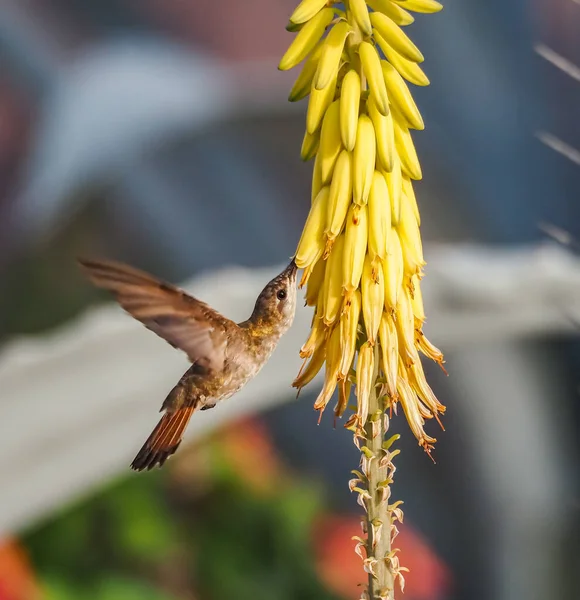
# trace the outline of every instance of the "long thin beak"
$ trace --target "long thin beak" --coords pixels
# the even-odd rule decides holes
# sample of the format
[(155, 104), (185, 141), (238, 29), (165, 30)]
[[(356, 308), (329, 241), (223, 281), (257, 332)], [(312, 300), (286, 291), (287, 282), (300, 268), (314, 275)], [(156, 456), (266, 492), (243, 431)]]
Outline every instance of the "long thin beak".
[(283, 273), (289, 277), (294, 278), (296, 275), (298, 269), (293, 259), (288, 266), (286, 268)]

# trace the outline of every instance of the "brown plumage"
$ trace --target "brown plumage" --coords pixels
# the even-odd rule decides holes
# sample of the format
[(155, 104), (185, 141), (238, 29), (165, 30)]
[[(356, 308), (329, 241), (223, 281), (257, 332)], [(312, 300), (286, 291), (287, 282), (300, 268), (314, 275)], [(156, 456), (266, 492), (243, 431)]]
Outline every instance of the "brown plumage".
[(296, 299), (296, 268), (294, 261), (279, 275), (270, 282), (259, 295), (252, 314), (248, 320), (238, 324), (228, 319), (204, 303), (181, 290), (146, 273), (120, 263), (90, 260), (79, 260), (82, 267), (94, 284), (112, 292), (121, 306), (131, 315), (174, 347), (185, 352), (192, 364), (166, 398), (161, 409), (165, 413), (131, 464), (132, 468), (139, 471), (163, 464), (177, 449), (192, 414), (198, 409), (204, 410), (233, 395), (255, 376), (266, 362), (283, 334), (290, 326), (294, 318)]

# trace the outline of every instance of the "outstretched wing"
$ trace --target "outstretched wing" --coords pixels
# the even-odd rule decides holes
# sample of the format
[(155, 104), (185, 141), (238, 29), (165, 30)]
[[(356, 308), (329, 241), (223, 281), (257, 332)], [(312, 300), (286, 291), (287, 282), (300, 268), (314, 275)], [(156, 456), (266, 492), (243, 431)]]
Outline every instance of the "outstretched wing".
[(188, 356), (191, 362), (203, 370), (219, 370), (223, 367), (228, 330), (238, 327), (234, 322), (224, 317), (206, 304), (194, 298), (178, 288), (161, 281), (146, 273), (120, 263), (112, 262), (80, 259), (79, 263), (95, 285), (113, 292), (120, 305), (131, 315), (174, 347), (183, 350)]

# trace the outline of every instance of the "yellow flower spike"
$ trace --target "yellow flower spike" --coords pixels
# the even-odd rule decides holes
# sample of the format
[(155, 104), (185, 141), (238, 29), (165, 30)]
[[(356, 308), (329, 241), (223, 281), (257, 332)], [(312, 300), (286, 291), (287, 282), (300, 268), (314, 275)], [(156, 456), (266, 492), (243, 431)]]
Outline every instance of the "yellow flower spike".
[(402, 169), (400, 158), (397, 153), (395, 155), (391, 172), (383, 172), (388, 187), (391, 207), (391, 222), (394, 227), (400, 222), (403, 178)]
[(399, 235), (402, 248), (405, 271), (409, 276), (420, 274), (425, 264), (423, 257), (422, 243), (418, 224), (409, 201), (404, 195), (401, 204), (401, 218), (396, 228)]
[(303, 161), (308, 161), (312, 159), (316, 154), (319, 148), (320, 136), (316, 132), (313, 136), (307, 132), (305, 132), (301, 149), (301, 157)]
[(356, 70), (350, 69), (346, 74), (343, 80), (340, 96), (340, 126), (341, 136), (343, 144), (348, 151), (352, 152), (355, 146), (358, 123), (361, 89), (361, 80), (359, 75)]
[(320, 145), (319, 149), (321, 174), (322, 181), (325, 185), (330, 182), (334, 167), (339, 154), (342, 149), (342, 145), (340, 131), (340, 104), (339, 100), (334, 100), (327, 109), (323, 119), (320, 137)]
[(381, 66), (382, 72), (390, 98), (411, 128), (418, 130), (423, 130), (425, 126), (421, 115), (407, 85), (401, 76), (391, 64), (385, 60), (381, 60)]
[(408, 10), (420, 13), (435, 13), (440, 11), (443, 9), (443, 5), (435, 0), (392, 0), (395, 4), (404, 6)]
[(300, 24), (307, 22), (313, 17), (327, 4), (327, 0), (302, 0), (290, 17), (291, 23)]
[[(322, 287), (325, 276), (326, 267), (327, 261), (319, 259), (312, 268), (306, 284), (307, 286), (305, 298), (305, 302), (307, 306), (316, 306), (318, 299), (318, 295)], [(303, 285), (301, 281), (301, 286)]]
[[(384, 444), (390, 421), (400, 402), (410, 426), (419, 443), (429, 454), (435, 441), (423, 429), (427, 419), (437, 418), (445, 410), (427, 383), (419, 351), (443, 365), (443, 354), (426, 339), (422, 331), (425, 315), (420, 285), (424, 262), (420, 230), (420, 217), (413, 182), (423, 176), (410, 129), (424, 129), (423, 121), (408, 85), (429, 85), (429, 80), (419, 65), (424, 57), (402, 28), (415, 21), (410, 11), (433, 12), (441, 6), (432, 0), (344, 0), (344, 12), (336, 10), (334, 1), (298, 0), (299, 4), (292, 16), (291, 28), (300, 30), (281, 64), (288, 68), (301, 56), (306, 59), (289, 97), (292, 101), (309, 95), (302, 158), (315, 157), (312, 176), (312, 206), (294, 259), (304, 272), (299, 285), (306, 285), (305, 303), (316, 308), (309, 334), (299, 353), (307, 359), (293, 385), (299, 389), (311, 381), (325, 364), (324, 383), (314, 406), (321, 416), (336, 390), (335, 419), (350, 409), (354, 410), (345, 424), (360, 451), (364, 485), (354, 487), (367, 514), (364, 545), (369, 553), (363, 554), (365, 570), (373, 575), (363, 596), (380, 598), (393, 595), (393, 580), (402, 583), (401, 568), (392, 542), (397, 533), (394, 521), (403, 517), (397, 502), (389, 503), (396, 452), (387, 452)], [(356, 385), (356, 407), (349, 405), (350, 385)]]
[(356, 345), (358, 333), (358, 326), (360, 317), (362, 301), (360, 290), (356, 290), (351, 296), (350, 300), (342, 314), (340, 320), (340, 341), (342, 352), (338, 375), (340, 379), (347, 379), (353, 362), (356, 349)]
[(371, 22), (365, 0), (349, 0), (348, 4), (354, 20), (364, 36), (370, 36), (372, 31)]
[(360, 43), (358, 50), (364, 75), (365, 75), (369, 86), (370, 94), (374, 100), (376, 107), (381, 114), (385, 116), (389, 114), (389, 99), (385, 79), (381, 65), (381, 60), (374, 46), (368, 42), (364, 41)]
[(356, 391), (357, 397), (357, 414), (360, 426), (363, 428), (367, 421), (369, 412), (369, 398), (371, 390), (374, 385), (374, 348), (369, 342), (365, 342), (361, 347), (359, 351), (356, 371), (357, 379), (357, 387)]
[(412, 208), (413, 213), (417, 221), (419, 228), (421, 224), (421, 219), (417, 201), (412, 181), (409, 177), (403, 175), (402, 187), (402, 191), (408, 200)]
[(345, 231), (345, 239), (343, 263), (343, 286), (346, 293), (347, 301), (358, 287), (361, 279), (367, 247), (368, 235), (368, 217), (366, 205), (360, 207), (352, 204), (347, 215)]
[(402, 291), (404, 271), (404, 261), (401, 243), (397, 231), (392, 228), (388, 238), (387, 253), (387, 258), (383, 263), (385, 298), (385, 307), (387, 311), (392, 312), (396, 309), (399, 296)]
[(369, 116), (363, 114), (359, 116), (356, 142), (354, 150), (353, 177), (353, 199), (355, 203), (361, 205), (367, 202), (370, 189), (375, 168), (376, 148), (376, 142), (374, 126)]
[(315, 200), (323, 186), (321, 172), (321, 168), (320, 166), (321, 160), (320, 156), (317, 152), (313, 167), (311, 191), (311, 204), (313, 204)]
[(381, 351), (382, 367), (385, 378), (386, 393), (392, 401), (397, 399), (397, 382), (399, 354), (399, 347), (398, 336), (393, 315), (383, 312), (379, 328), (379, 338)]
[(426, 434), (424, 430), (424, 420), (419, 411), (419, 402), (417, 396), (408, 383), (402, 376), (398, 377), (397, 389), (400, 402), (411, 430), (417, 439), (419, 443), (429, 455), (436, 439)]
[(300, 372), (291, 385), (299, 390), (305, 386), (313, 380), (319, 372), (325, 361), (327, 344), (321, 344), (314, 352), (310, 359), (305, 362)]
[(311, 91), (313, 79), (317, 69), (319, 60), (322, 50), (323, 42), (319, 42), (315, 47), (306, 60), (302, 69), (290, 91), (288, 99), (291, 102), (299, 101), (309, 95)]
[(367, 108), (375, 130), (377, 155), (378, 162), (384, 171), (391, 172), (396, 155), (396, 151), (394, 133), (394, 127), (391, 113), (386, 116), (382, 115), (377, 108), (373, 98), (369, 98), (367, 104)]
[(372, 265), (370, 255), (366, 254), (361, 281), (362, 299), (362, 307), (363, 317), (368, 341), (371, 346), (375, 344), (384, 305), (384, 278), (382, 270), (378, 273), (376, 279), (373, 278)]
[(335, 76), (331, 81), (328, 86), (321, 90), (318, 90), (312, 87), (307, 110), (306, 121), (306, 128), (309, 133), (313, 134), (318, 129), (327, 110), (334, 100), (336, 89), (336, 83), (337, 79)]
[(340, 21), (332, 27), (323, 44), (323, 47), (318, 66), (313, 82), (315, 89), (322, 90), (337, 76), (341, 58), (346, 39), (352, 30), (347, 21)]
[(378, 32), (382, 39), (403, 57), (413, 62), (420, 63), (424, 61), (424, 57), (417, 47), (403, 31), (400, 27), (393, 22), (389, 17), (379, 12), (373, 12), (370, 16), (372, 25)]
[(385, 178), (379, 171), (375, 171), (368, 201), (369, 223), (368, 250), (372, 266), (373, 279), (376, 281), (378, 272), (382, 270), (382, 263), (387, 257), (388, 238), (391, 230), (391, 210), (389, 194)]
[(327, 262), (327, 268), (323, 287), (324, 293), (324, 311), (322, 314), (325, 325), (330, 325), (336, 321), (343, 303), (342, 286), (342, 277), (343, 253), (345, 240), (345, 236), (339, 236), (334, 244)]
[(325, 379), (323, 387), (314, 405), (314, 409), (322, 413), (330, 400), (337, 386), (338, 380), (338, 370), (341, 356), (340, 347), (340, 332), (339, 327), (334, 327), (326, 344), (327, 348), (326, 363)]
[(340, 233), (344, 226), (347, 213), (351, 204), (352, 188), (352, 177), (351, 154), (346, 150), (342, 150), (338, 158), (330, 186), (327, 214), (327, 223), (325, 232), (327, 237), (325, 256), (327, 256), (336, 238)]
[(393, 108), (395, 144), (400, 156), (403, 173), (412, 179), (417, 180), (422, 179), (422, 171), (415, 147), (409, 130), (406, 124), (402, 123), (398, 118), (397, 112)]
[(281, 60), (278, 67), (279, 70), (288, 70), (294, 67), (302, 61), (313, 49), (334, 17), (334, 11), (328, 7), (319, 12), (309, 21), (299, 31)]
[(375, 11), (383, 13), (399, 26), (405, 26), (413, 23), (415, 19), (411, 14), (390, 0), (367, 0), (367, 4)]
[(388, 61), (391, 63), (404, 79), (413, 84), (419, 86), (427, 86), (431, 83), (428, 78), (420, 66), (416, 63), (405, 58), (398, 53), (388, 44), (385, 41), (376, 30), (373, 30), (373, 34), (378, 44)]
[(295, 257), (295, 262), (298, 268), (304, 269), (315, 263), (322, 255), (324, 248), (324, 230), (326, 218), (326, 214), (329, 192), (329, 187), (327, 186), (321, 189), (310, 209), (297, 249)]

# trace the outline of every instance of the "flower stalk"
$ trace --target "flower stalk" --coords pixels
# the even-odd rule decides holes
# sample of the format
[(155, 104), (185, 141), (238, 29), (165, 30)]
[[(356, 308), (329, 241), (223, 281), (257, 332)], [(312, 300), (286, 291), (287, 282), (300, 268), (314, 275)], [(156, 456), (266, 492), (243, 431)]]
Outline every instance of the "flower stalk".
[(403, 588), (404, 580), (392, 543), (397, 533), (395, 522), (404, 518), (398, 503), (389, 504), (396, 452), (390, 449), (395, 438), (385, 441), (390, 417), (400, 404), (419, 445), (430, 455), (436, 439), (425, 432), (426, 419), (438, 419), (445, 409), (427, 383), (419, 353), (443, 365), (443, 355), (423, 334), (425, 315), (420, 287), (425, 264), (420, 233), (420, 216), (413, 183), (423, 177), (411, 131), (424, 129), (423, 120), (408, 85), (426, 86), (430, 82), (419, 65), (425, 58), (403, 29), (415, 21), (412, 13), (437, 13), (443, 6), (434, 0), (302, 0), (291, 16), (287, 29), (297, 33), (278, 66), (284, 71), (305, 62), (289, 96), (290, 102), (308, 98), (305, 133), (301, 153), (303, 160), (313, 160), (311, 207), (295, 256), (295, 263), (304, 271), (300, 285), (306, 287), (306, 304), (315, 308), (311, 332), (300, 353), (306, 362), (293, 384), (300, 391), (325, 366), (324, 385), (313, 407), (322, 415), (337, 389), (339, 397), (333, 413), (340, 419), (348, 409), (351, 387), (356, 391), (356, 405), (346, 423), (361, 454), (361, 465), (350, 485), (367, 514), (363, 534), (356, 546), (370, 578), (363, 599), (394, 599), (396, 579)]

